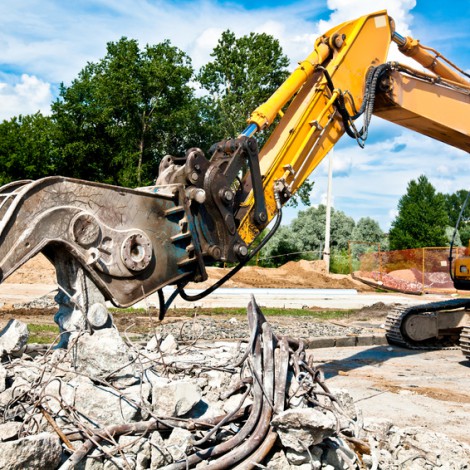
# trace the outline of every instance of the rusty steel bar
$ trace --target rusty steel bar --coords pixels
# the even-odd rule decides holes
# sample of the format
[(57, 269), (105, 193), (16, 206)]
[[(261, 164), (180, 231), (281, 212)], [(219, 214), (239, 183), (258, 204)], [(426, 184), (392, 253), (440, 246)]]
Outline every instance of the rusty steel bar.
[(274, 337), (269, 325), (263, 315), (264, 323), (262, 324), (263, 354), (263, 365), (261, 369), (261, 374), (263, 381), (263, 388), (266, 395), (263, 401), (263, 407), (261, 416), (254, 432), (245, 442), (222, 457), (206, 466), (205, 469), (210, 470), (222, 470), (233, 467), (237, 463), (251, 454), (258, 448), (263, 441), (269, 429), (273, 411), (272, 403), (274, 394)]
[(253, 378), (251, 377), (245, 377), (236, 382), (234, 385), (225, 392), (220, 394), (220, 398), (221, 400), (225, 400), (236, 393), (244, 387), (248, 385), (252, 385), (253, 383)]
[[(286, 338), (281, 338), (278, 348), (274, 351), (275, 369), (275, 376), (274, 381), (275, 385), (274, 396), (274, 416), (284, 410), (287, 384), (287, 379), (290, 355), (288, 342)], [(257, 466), (264, 460), (271, 450), (277, 439), (277, 433), (270, 427), (268, 434), (256, 451), (238, 465), (234, 470), (251, 470)]]
[(260, 467), (260, 463), (265, 459), (273, 447), (276, 442), (278, 436), (276, 432), (271, 428), (263, 442), (253, 454), (234, 468), (233, 470), (250, 470), (256, 468), (263, 468), (265, 467)]
[(276, 369), (274, 403), (274, 413), (277, 414), (284, 410), (285, 406), (286, 391), (287, 385), (287, 380), (289, 361), (289, 350), (287, 340), (283, 337), (280, 342), (280, 347), (276, 351), (277, 355), (275, 355)]
[(243, 395), (237, 408), (230, 413), (209, 431), (206, 434), (203, 438), (197, 440), (192, 443), (195, 447), (199, 446), (203, 444), (221, 427), (228, 422), (229, 422), (232, 417), (238, 413), (246, 399), (251, 390), (249, 386)]
[[(228, 440), (219, 444), (206, 449), (200, 450), (184, 459), (166, 466), (161, 470), (184, 470), (204, 460), (222, 455), (228, 452), (241, 443), (247, 438), (258, 423), (264, 405), (263, 393), (256, 379), (253, 384), (253, 403), (251, 412), (247, 420), (244, 425), (235, 436)], [(261, 343), (259, 335), (257, 335), (252, 354), (253, 361), (257, 369), (262, 369), (262, 362)], [(250, 329), (257, 328), (258, 320), (258, 315), (251, 302), (247, 311)]]
[(110, 426), (103, 429), (98, 429), (96, 433), (92, 436), (77, 450), (71, 456), (58, 470), (67, 470), (75, 468), (97, 444), (108, 436), (112, 436), (115, 437), (124, 434), (141, 433), (156, 430), (158, 426), (158, 421), (152, 418), (151, 420), (135, 423)]

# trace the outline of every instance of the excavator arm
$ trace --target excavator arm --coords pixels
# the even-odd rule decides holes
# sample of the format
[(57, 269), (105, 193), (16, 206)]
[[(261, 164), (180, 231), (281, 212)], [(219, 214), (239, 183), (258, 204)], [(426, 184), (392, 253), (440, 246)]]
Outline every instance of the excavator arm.
[[(13, 183), (0, 189), (0, 275), (2, 281), (41, 250), (55, 265), (62, 294), (58, 302), (87, 315), (90, 310), (96, 314), (88, 318), (90, 323), (100, 325), (106, 323), (99, 315), (103, 302), (108, 300), (120, 307), (128, 306), (156, 291), (160, 293), (161, 317), (168, 303), (163, 297), (163, 287), (173, 283), (182, 297), (191, 300), (182, 287), (190, 281), (204, 281), (207, 277), (204, 267), (219, 261), (238, 263), (232, 274), (242, 267), (265, 243), (250, 251), (253, 241), (276, 216), (275, 228), (279, 225), (281, 207), (297, 190), (345, 133), (364, 146), (370, 119), (373, 114), (468, 151), (470, 131), (468, 111), (470, 85), (459, 69), (446, 62), (441, 56), (410, 38), (403, 38), (394, 31), (393, 21), (384, 10), (339, 25), (317, 39), (313, 50), (269, 100), (253, 111), (246, 128), (239, 137), (219, 142), (212, 147), (209, 160), (198, 148), (189, 149), (184, 158), (163, 157), (155, 185), (143, 188), (129, 189), (59, 177)], [(399, 64), (385, 62), (391, 42), (397, 43), (401, 51), (414, 58), (432, 73), (420, 72)], [(264, 147), (259, 151), (253, 134), (273, 124), (278, 114), (281, 118)], [(225, 278), (202, 294), (211, 293)]]
[[(424, 46), (412, 38), (404, 38), (394, 31), (393, 21), (384, 10), (337, 26), (316, 40), (314, 51), (294, 72), (271, 98), (252, 113), (245, 134), (249, 135), (270, 125), (278, 113), (283, 116), (260, 154), (260, 163), (269, 221), (276, 212), (272, 189), (275, 182), (282, 185), (286, 199), (294, 193), (346, 132), (362, 146), (367, 136), (368, 127), (372, 114), (466, 151), (470, 150), (470, 122), (469, 118), (470, 86), (463, 71), (443, 58), (438, 52)], [(252, 223), (253, 194), (249, 191), (251, 182), (248, 178), (243, 187), (247, 196), (242, 206), (240, 232), (244, 240), (251, 241), (257, 234), (259, 228)], [(395, 42), (403, 53), (434, 73), (426, 73), (398, 63), (386, 63), (390, 42)], [(358, 120), (362, 115), (364, 122), (363, 127), (358, 129)]]

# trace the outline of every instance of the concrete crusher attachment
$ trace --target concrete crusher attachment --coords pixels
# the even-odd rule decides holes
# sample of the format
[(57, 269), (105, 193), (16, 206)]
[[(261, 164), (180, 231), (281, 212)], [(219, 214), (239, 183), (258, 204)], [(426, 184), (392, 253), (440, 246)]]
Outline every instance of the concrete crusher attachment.
[(149, 187), (142, 191), (59, 177), (51, 177), (36, 181), (20, 181), (0, 187), (0, 281), (4, 280), (23, 264), (41, 251), (56, 267), (59, 292), (56, 298), (60, 308), (56, 320), (62, 331), (82, 328), (87, 319), (89, 327), (99, 328), (107, 325), (110, 320), (104, 303), (108, 300), (118, 307), (126, 307), (171, 283), (179, 282), (196, 275), (204, 280), (205, 272), (196, 243), (194, 243), (189, 205), (182, 186), (176, 184), (161, 188)]

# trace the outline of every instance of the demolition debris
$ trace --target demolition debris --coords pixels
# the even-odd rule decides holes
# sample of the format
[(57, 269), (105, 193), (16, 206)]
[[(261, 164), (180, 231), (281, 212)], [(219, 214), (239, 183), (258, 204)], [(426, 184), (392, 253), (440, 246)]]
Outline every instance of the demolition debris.
[(441, 435), (417, 428), (400, 429), (388, 421), (364, 419), (346, 390), (331, 390), (325, 382), (322, 371), (315, 365), (314, 357), (307, 355), (302, 341), (274, 333), (253, 298), (248, 307), (248, 339), (238, 343), (189, 341), (180, 343), (172, 336), (153, 335), (145, 345), (133, 343), (125, 332), (121, 335), (113, 328), (72, 335), (67, 351), (27, 346), (20, 322), (10, 324), (1, 332), (2, 362), (0, 370), (0, 468), (71, 469), (184, 469), (189, 468), (230, 469), (268, 468), (273, 469), (403, 469), (466, 469), (470, 460), (470, 447)]

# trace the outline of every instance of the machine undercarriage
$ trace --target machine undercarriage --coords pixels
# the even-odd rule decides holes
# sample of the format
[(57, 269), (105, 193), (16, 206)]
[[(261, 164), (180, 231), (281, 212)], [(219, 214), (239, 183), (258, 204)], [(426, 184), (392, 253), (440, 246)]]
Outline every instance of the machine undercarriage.
[(388, 314), (385, 325), (387, 339), (392, 344), (411, 349), (439, 349), (456, 347), (460, 346), (465, 356), (470, 360), (470, 299), (453, 299), (449, 300), (410, 307), (401, 307), (395, 308)]

